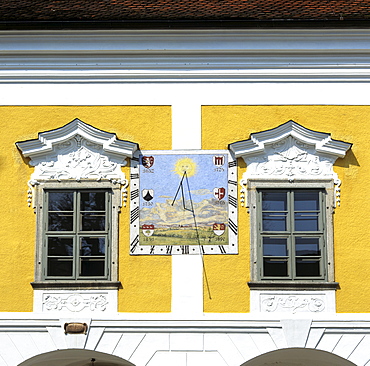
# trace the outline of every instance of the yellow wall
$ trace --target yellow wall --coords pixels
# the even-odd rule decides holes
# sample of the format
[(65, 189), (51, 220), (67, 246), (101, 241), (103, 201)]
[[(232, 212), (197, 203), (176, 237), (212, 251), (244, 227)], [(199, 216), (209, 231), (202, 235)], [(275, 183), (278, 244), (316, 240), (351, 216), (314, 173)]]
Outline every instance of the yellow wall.
[[(367, 185), (370, 172), (370, 151), (368, 147), (370, 134), (370, 107), (366, 106), (203, 106), (202, 111), (202, 149), (226, 149), (229, 143), (250, 138), (249, 134), (273, 128), (289, 120), (293, 120), (309, 129), (330, 133), (332, 138), (353, 143), (352, 149), (344, 159), (339, 159), (335, 165), (335, 170), (342, 181), (341, 206), (335, 209), (334, 221), (335, 278), (341, 286), (337, 293), (337, 311), (342, 312), (368, 312), (367, 288), (370, 283), (370, 247), (368, 243), (368, 229), (370, 222), (367, 206)], [(33, 170), (22, 158), (14, 142), (37, 138), (37, 132), (55, 129), (77, 118), (102, 130), (116, 133), (118, 138), (139, 143), (141, 150), (171, 150), (171, 108), (167, 106), (40, 106), (36, 107), (0, 107), (1, 141), (0, 145), (1, 235), (0, 256), (3, 260), (0, 269), (0, 311), (32, 311), (33, 291), (29, 283), (34, 280), (35, 230), (35, 216), (32, 209), (27, 206), (27, 182)], [(122, 209), (120, 220), (119, 263), (119, 279), (124, 287), (119, 292), (119, 311), (140, 312), (168, 312), (171, 308), (171, 258), (166, 256), (129, 256), (129, 207)], [(210, 287), (211, 300), (205, 287), (205, 312), (249, 312), (249, 290), (248, 285), (250, 269), (249, 256), (249, 214), (245, 208), (239, 207), (239, 255), (229, 255), (205, 256), (206, 271)], [(245, 166), (241, 160), (238, 173), (240, 178)], [(125, 173), (130, 172), (126, 166)]]
[[(36, 133), (58, 128), (77, 118), (101, 130), (116, 133), (118, 138), (138, 143), (141, 149), (171, 149), (172, 134), (171, 129), (171, 106), (135, 106), (131, 107), (113, 106), (54, 106), (12, 107), (0, 107), (1, 142), (0, 147), (0, 183), (1, 196), (0, 214), (1, 220), (0, 231), (1, 235), (0, 256), (1, 260), (0, 273), (0, 311), (32, 311), (33, 291), (30, 284), (34, 279), (35, 237), (35, 216), (32, 209), (27, 206), (27, 183), (33, 170), (23, 159), (14, 142), (38, 138)], [(123, 289), (119, 291), (119, 311), (146, 312), (163, 312), (170, 311), (171, 288), (171, 258), (167, 257), (129, 256), (129, 206), (122, 209), (120, 219), (119, 256), (120, 254), (119, 276)], [(124, 168), (127, 176), (129, 168)]]
[[(335, 279), (341, 286), (337, 294), (337, 312), (369, 312), (367, 289), (370, 285), (370, 249), (368, 234), (370, 223), (367, 201), (368, 180), (370, 176), (370, 150), (368, 146), (370, 141), (370, 106), (202, 106), (202, 149), (226, 149), (229, 143), (248, 139), (250, 134), (273, 128), (292, 119), (306, 128), (331, 134), (333, 139), (349, 142), (354, 144), (344, 159), (337, 159), (334, 169), (342, 181), (341, 194), (341, 206), (335, 209), (334, 225)], [(239, 256), (206, 256), (206, 268), (213, 296), (212, 300), (205, 298), (205, 310), (209, 312), (232, 312), (249, 311), (249, 291), (247, 283), (249, 279), (249, 217), (245, 208), (239, 207)]]

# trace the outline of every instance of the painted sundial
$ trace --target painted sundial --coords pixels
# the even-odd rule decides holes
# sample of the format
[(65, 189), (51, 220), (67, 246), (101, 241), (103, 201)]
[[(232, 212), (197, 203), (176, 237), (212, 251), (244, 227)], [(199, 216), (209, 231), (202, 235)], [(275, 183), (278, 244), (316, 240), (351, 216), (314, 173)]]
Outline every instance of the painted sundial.
[(236, 199), (237, 191), (236, 164), (228, 151), (175, 152), (171, 151), (139, 151), (132, 162), (131, 175), (131, 254), (153, 254), (157, 255), (184, 254), (237, 254)]

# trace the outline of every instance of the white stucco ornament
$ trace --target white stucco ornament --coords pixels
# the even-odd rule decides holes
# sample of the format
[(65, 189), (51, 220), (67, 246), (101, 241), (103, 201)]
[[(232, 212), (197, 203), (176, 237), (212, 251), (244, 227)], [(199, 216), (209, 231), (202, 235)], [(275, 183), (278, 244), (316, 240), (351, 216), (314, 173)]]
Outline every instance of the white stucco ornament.
[(352, 144), (332, 139), (329, 134), (309, 130), (293, 121), (289, 121), (273, 129), (256, 133), (251, 135), (250, 139), (233, 143), (228, 146), (234, 152), (236, 157), (242, 157), (247, 165), (247, 169), (240, 183), (243, 187), (242, 192), (242, 204), (245, 193), (245, 187), (250, 179), (269, 181), (284, 180), (291, 182), (299, 180), (325, 180), (332, 179), (336, 188), (336, 203), (339, 204), (340, 194), (339, 187), (341, 183), (337, 175), (333, 170), (333, 166), (337, 158), (343, 158)]
[(95, 128), (77, 119), (76, 119), (62, 127), (54, 130), (39, 133), (38, 139), (19, 142), (15, 144), (21, 151), (24, 157), (30, 158), (30, 165), (36, 167), (28, 184), (30, 188), (28, 192), (28, 202), (31, 206), (32, 196), (32, 187), (42, 182), (52, 180), (60, 181), (65, 180), (72, 180), (93, 179), (99, 181), (103, 179), (109, 180), (113, 183), (121, 184), (126, 189), (128, 182), (120, 167), (127, 165), (126, 158), (131, 158), (138, 147), (136, 143), (117, 139), (116, 135)]

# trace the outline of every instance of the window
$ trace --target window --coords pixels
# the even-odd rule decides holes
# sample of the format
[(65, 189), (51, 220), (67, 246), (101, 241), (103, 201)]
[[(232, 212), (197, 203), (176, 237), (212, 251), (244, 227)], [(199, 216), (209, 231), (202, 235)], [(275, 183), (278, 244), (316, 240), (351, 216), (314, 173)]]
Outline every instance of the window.
[(258, 217), (258, 249), (259, 267), (258, 272), (260, 280), (276, 279), (287, 280), (305, 280), (309, 279), (316, 280), (322, 280), (326, 279), (325, 258), (325, 230), (326, 226), (324, 210), (325, 206), (325, 194), (324, 190), (306, 189), (260, 189), (258, 193), (257, 211)]
[(43, 279), (83, 280), (100, 279), (106, 280), (110, 278), (110, 270), (109, 266), (110, 260), (110, 251), (111, 191), (86, 189), (78, 190), (44, 190), (44, 213), (43, 220), (44, 224), (43, 263)]

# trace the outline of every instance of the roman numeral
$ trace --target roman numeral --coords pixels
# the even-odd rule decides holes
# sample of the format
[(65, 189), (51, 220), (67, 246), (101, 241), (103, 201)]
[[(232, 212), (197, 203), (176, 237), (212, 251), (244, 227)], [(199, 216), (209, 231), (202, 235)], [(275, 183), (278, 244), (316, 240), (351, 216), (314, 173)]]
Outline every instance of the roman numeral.
[(131, 200), (133, 200), (137, 198), (138, 198), (139, 194), (139, 190), (137, 189), (132, 191), (131, 192)]
[(136, 249), (139, 243), (139, 236), (138, 234), (132, 242), (131, 241), (130, 248), (130, 252), (133, 253), (134, 253), (134, 252)]
[(151, 246), (150, 250), (150, 254), (154, 254), (155, 246), (153, 246), (155, 245)]
[(236, 166), (237, 164), (236, 160), (234, 160), (228, 163), (229, 168)]
[(237, 199), (234, 197), (230, 195), (229, 198), (229, 202), (232, 206), (236, 208), (237, 206)]
[(203, 255), (204, 253), (205, 255), (205, 251), (203, 245), (200, 245), (200, 249)]
[(131, 211), (131, 224), (136, 220), (139, 218), (139, 208), (137, 207)]
[(237, 185), (237, 182), (232, 180), (228, 180), (228, 183), (232, 185)]
[(138, 179), (139, 178), (139, 174), (137, 173), (133, 173), (135, 174), (131, 174), (130, 177), (132, 179)]
[(182, 254), (189, 254), (189, 246), (187, 245), (183, 245), (179, 246), (181, 247)]
[(229, 221), (229, 227), (233, 232), (236, 236), (237, 234), (237, 226), (230, 218)]
[(166, 254), (170, 255), (172, 253), (173, 247), (174, 246), (169, 245), (167, 246), (166, 247)]
[(220, 245), (219, 246), (220, 250), (222, 254), (226, 254), (226, 250), (225, 250), (224, 246)]

